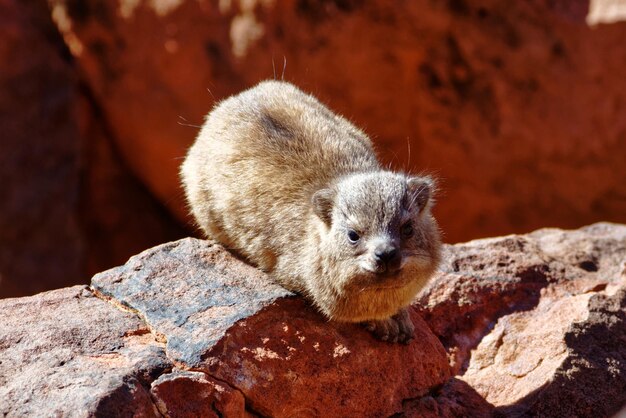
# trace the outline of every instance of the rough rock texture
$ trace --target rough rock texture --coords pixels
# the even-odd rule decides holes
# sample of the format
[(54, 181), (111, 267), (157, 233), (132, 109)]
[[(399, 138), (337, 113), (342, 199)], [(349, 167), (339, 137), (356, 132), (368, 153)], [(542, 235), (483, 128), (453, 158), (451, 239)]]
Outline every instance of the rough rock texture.
[[(451, 377), (442, 346), (418, 315), (413, 314), (412, 318), (417, 330), (415, 340), (407, 346), (399, 344), (381, 344), (357, 325), (330, 324), (299, 299), (290, 299), (266, 309), (263, 314), (237, 324), (221, 342), (208, 353), (204, 367), (210, 374), (239, 388), (245, 395), (253, 411), (265, 416), (287, 417), (293, 416), (386, 416), (404, 411), (403, 402), (426, 395)], [(239, 351), (228, 348), (241, 347)]]
[(155, 244), (184, 236), (182, 230), (154, 198), (130, 174), (120, 161), (110, 139), (107, 124), (87, 85), (81, 82), (72, 57), (53, 23), (45, 0), (0, 0), (0, 102), (0, 298), (33, 294), (44, 290), (83, 282), (94, 273), (121, 263), (131, 255)]
[(152, 383), (152, 395), (160, 413), (164, 416), (174, 418), (181, 417), (231, 417), (236, 418), (254, 416), (245, 411), (245, 398), (239, 391), (222, 382), (216, 380), (201, 372), (175, 370), (171, 373), (165, 374)]
[(245, 397), (248, 408), (258, 414), (269, 416), (362, 416), (366, 414), (385, 416), (402, 411), (402, 401), (424, 395), (432, 388), (445, 382), (450, 376), (445, 354), (440, 344), (419, 316), (413, 315), (417, 340), (408, 346), (380, 344), (358, 325), (329, 323), (300, 298), (294, 298), (281, 287), (271, 284), (265, 275), (235, 259), (218, 245), (194, 239), (186, 239), (158, 247), (134, 257), (124, 266), (95, 276), (91, 284), (98, 293), (140, 313), (152, 329), (167, 340), (168, 355), (174, 362), (206, 372), (213, 378), (239, 390)]
[(576, 231), (545, 229), (526, 235), (480, 240), (448, 247), (443, 271), (421, 298), (422, 315), (447, 348), (454, 371), (505, 416), (610, 416), (626, 403), (626, 252), (626, 227), (609, 224), (596, 224)]
[(136, 315), (116, 309), (96, 297), (84, 286), (76, 286), (20, 299), (7, 299), (0, 301), (1, 320), (0, 325), (0, 413), (3, 417), (74, 416), (154, 416), (156, 411), (150, 396), (150, 383), (159, 375), (171, 368), (171, 363), (166, 359), (164, 345), (156, 341), (144, 324)]
[(626, 226), (604, 223), (572, 231), (545, 229), (526, 235), (486, 239), (446, 247), (446, 257), (440, 272), (410, 310), (416, 329), (416, 339), (407, 345), (378, 342), (359, 325), (330, 323), (320, 316), (306, 301), (267, 281), (266, 275), (239, 261), (215, 243), (186, 238), (141, 253), (122, 266), (94, 276), (91, 289), (78, 286), (25, 298), (0, 301), (0, 412), (5, 416), (168, 416), (173, 417), (334, 416), (444, 417), (535, 416), (611, 417), (626, 405)]
[(493, 417), (493, 406), (484, 400), (484, 398), (465, 382), (456, 378), (452, 378), (439, 390), (435, 391), (430, 395), (415, 399), (405, 402), (405, 412), (399, 416), (409, 418), (424, 418), (445, 417), (464, 418), (471, 417), (476, 418), (489, 417)]
[(530, 230), (548, 225), (571, 228), (602, 220), (626, 222), (626, 170), (622, 161), (626, 143), (626, 64), (626, 22), (587, 27), (588, 0), (557, 1), (537, 0), (509, 2), (490, 0), (409, 1), (405, 2), (346, 0), (147, 1), (49, 0), (62, 30), (109, 122), (113, 138), (134, 172), (181, 219), (188, 220), (180, 192), (177, 173), (180, 159), (198, 131), (186, 125), (200, 125), (206, 112), (219, 100), (276, 73), (280, 78), (286, 60), (285, 78), (313, 93), (372, 134), (385, 162), (417, 171), (429, 170), (441, 175), (443, 194), (435, 211), (450, 242)]
[(162, 245), (133, 257), (123, 266), (98, 274), (92, 280), (92, 288), (105, 297), (113, 300), (141, 314), (152, 329), (167, 341), (168, 353), (175, 360), (196, 368), (201, 361), (201, 356), (223, 338), (227, 330), (240, 320), (253, 315), (276, 299), (291, 295), (288, 291), (270, 282), (266, 275), (234, 258), (220, 246), (196, 239), (188, 238), (183, 240)]

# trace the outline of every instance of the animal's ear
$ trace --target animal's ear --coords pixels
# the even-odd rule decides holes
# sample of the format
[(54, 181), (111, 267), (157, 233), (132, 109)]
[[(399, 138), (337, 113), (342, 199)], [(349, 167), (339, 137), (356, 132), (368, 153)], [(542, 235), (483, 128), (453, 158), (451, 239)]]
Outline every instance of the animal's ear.
[(320, 189), (313, 194), (311, 200), (315, 214), (327, 225), (330, 226), (331, 222), (333, 204), (335, 193), (332, 189)]
[(421, 212), (432, 203), (432, 198), (436, 188), (435, 180), (428, 176), (417, 176), (408, 179), (407, 183), (409, 192), (408, 195), (409, 205), (411, 206), (416, 204)]

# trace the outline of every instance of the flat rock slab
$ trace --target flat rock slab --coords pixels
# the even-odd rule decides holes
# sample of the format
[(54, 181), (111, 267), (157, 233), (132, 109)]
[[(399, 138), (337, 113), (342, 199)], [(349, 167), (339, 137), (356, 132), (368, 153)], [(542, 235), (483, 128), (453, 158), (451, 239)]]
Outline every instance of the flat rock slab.
[(97, 416), (155, 416), (157, 411), (150, 397), (150, 382), (172, 366), (165, 356), (164, 345), (155, 341), (146, 326), (136, 315), (113, 308), (110, 304), (97, 298), (84, 286), (75, 286), (30, 297), (0, 300), (0, 417)]
[[(97, 293), (139, 314), (153, 330), (167, 341), (167, 352), (174, 362), (206, 373), (209, 379), (214, 379), (244, 395), (248, 409), (265, 416), (359, 416), (370, 414), (384, 416), (403, 411), (403, 401), (422, 396), (449, 379), (450, 371), (442, 345), (419, 316), (413, 315), (417, 338), (409, 345), (390, 344), (377, 341), (359, 325), (330, 323), (302, 299), (274, 284), (262, 273), (238, 260), (220, 246), (213, 243), (189, 238), (157, 247), (131, 258), (127, 264), (95, 276), (91, 284)], [(161, 407), (167, 410), (178, 409), (167, 405), (174, 397), (166, 395), (174, 385), (169, 381), (155, 384), (154, 390), (162, 398)], [(207, 383), (203, 388), (211, 388), (215, 384)], [(197, 379), (192, 379), (194, 386), (199, 384)], [(215, 389), (212, 394), (223, 393)]]
[(131, 258), (125, 265), (95, 275), (92, 280), (92, 286), (99, 294), (139, 313), (155, 333), (162, 335), (167, 342), (168, 356), (193, 368), (199, 364), (202, 356), (222, 338), (227, 330), (239, 320), (253, 315), (276, 300), (294, 294), (272, 283), (264, 273), (238, 260), (220, 246), (207, 241), (188, 238), (155, 247)]

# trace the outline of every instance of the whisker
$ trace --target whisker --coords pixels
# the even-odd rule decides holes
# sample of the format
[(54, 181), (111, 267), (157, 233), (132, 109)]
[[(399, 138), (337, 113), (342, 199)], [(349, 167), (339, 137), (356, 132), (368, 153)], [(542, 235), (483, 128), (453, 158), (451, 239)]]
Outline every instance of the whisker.
[(177, 117), (184, 122), (179, 121), (176, 123), (182, 126), (185, 126), (197, 128), (201, 128), (201, 125), (196, 125), (188, 123), (187, 119), (180, 115)]
[(198, 129), (201, 128), (201, 125), (196, 125), (184, 123), (179, 122), (176, 124), (182, 125), (180, 126), (185, 126), (189, 127), (198, 128)]
[(273, 75), (273, 79), (276, 80), (276, 72), (274, 59), (272, 56), (272, 61)]
[(284, 58), (283, 69), (281, 77), (281, 80), (284, 81), (284, 78), (287, 62), (285, 54), (283, 57)]
[(412, 208), (414, 204), (416, 201), (427, 188), (427, 186), (422, 186), (414, 193), (411, 200), (409, 204), (409, 208)]

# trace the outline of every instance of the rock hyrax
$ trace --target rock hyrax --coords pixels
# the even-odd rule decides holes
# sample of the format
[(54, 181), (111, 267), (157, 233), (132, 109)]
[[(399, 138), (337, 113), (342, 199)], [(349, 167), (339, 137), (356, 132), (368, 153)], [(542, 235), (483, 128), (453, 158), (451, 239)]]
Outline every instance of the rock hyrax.
[(265, 81), (250, 89), (223, 101), (209, 113), (196, 141), (189, 151), (181, 171), (187, 198), (192, 212), (199, 225), (206, 234), (268, 273), (278, 283), (305, 296), (327, 317), (335, 321), (365, 322), (370, 330), (381, 339), (391, 341), (407, 341), (413, 336), (413, 326), (406, 308), (436, 269), (440, 256), (440, 239), (437, 225), (430, 212), (433, 183), (429, 177), (412, 176), (383, 169), (376, 157), (370, 139), (344, 118), (335, 114), (313, 97), (286, 82)]

